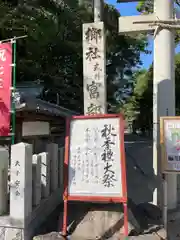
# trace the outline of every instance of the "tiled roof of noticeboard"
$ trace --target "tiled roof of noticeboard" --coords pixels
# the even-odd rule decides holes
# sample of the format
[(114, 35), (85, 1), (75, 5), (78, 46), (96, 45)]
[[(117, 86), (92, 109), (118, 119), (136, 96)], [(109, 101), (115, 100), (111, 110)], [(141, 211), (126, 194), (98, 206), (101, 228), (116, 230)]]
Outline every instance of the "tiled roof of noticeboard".
[(56, 116), (66, 117), (74, 115), (78, 115), (78, 113), (65, 108), (55, 104), (50, 103), (46, 101), (39, 99), (36, 95), (38, 94), (36, 94), (33, 89), (33, 94), (31, 94), (29, 90), (28, 94), (21, 89), (22, 88), (17, 88), (17, 89), (14, 95), (15, 102), (16, 108), (16, 112), (21, 111), (34, 111), (45, 114), (49, 115)]

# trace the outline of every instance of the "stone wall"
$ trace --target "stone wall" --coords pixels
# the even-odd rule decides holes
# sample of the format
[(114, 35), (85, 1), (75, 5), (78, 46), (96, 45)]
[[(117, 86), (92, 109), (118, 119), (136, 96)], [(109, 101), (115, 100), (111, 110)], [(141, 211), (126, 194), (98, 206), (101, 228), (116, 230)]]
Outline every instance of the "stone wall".
[[(27, 240), (31, 239), (36, 228), (41, 225), (43, 221), (45, 221), (47, 216), (62, 202), (63, 176), (64, 148), (58, 149), (58, 144), (50, 143), (46, 145), (46, 151), (39, 154), (33, 154), (32, 145), (25, 143), (19, 143), (12, 146), (11, 151), (10, 169), (8, 168), (9, 158), (8, 152), (4, 149), (0, 149), (0, 194), (0, 240), (8, 239), (9, 240), (14, 239), (18, 240), (23, 239)], [(8, 171), (10, 174), (10, 181), (8, 185)], [(10, 214), (7, 214), (8, 210)]]

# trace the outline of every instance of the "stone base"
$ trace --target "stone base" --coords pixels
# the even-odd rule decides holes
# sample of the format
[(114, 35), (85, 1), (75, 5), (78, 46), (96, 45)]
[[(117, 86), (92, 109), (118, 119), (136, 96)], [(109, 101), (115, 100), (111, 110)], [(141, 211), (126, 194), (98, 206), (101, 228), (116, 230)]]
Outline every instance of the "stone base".
[(42, 235), (40, 235), (33, 238), (33, 240), (64, 240), (67, 238), (64, 238), (64, 237), (59, 234), (61, 233), (53, 232), (48, 234)]
[(57, 206), (62, 202), (62, 191), (58, 188), (56, 192), (55, 192), (50, 196), (46, 199), (43, 199), (38, 207), (35, 208), (32, 213), (26, 220), (26, 221), (15, 220), (11, 218), (9, 217), (11, 216), (0, 216), (0, 240), (31, 240), (32, 238), (35, 234), (35, 230), (41, 226), (42, 224)]
[(23, 223), (20, 221), (15, 221), (8, 216), (2, 216), (4, 217), (0, 217), (0, 239), (3, 240), (14, 240), (12, 239), (19, 240), (24, 240), (25, 238), (25, 233)]
[[(59, 233), (53, 232), (45, 235), (41, 235), (33, 238), (33, 240), (63, 240), (67, 239), (68, 240), (68, 239), (73, 240), (88, 240), (85, 238), (81, 238), (77, 237), (79, 238), (72, 237), (66, 238), (62, 237)], [(147, 235), (142, 235), (130, 237), (128, 237), (128, 240), (164, 240), (164, 239), (159, 237), (155, 234), (145, 234)], [(107, 238), (101, 239), (92, 239), (95, 240), (124, 240), (124, 236), (123, 235), (119, 235), (118, 237)]]
[[(67, 239), (76, 240), (100, 240), (106, 239), (117, 240), (124, 239), (124, 219), (123, 208), (122, 204), (100, 204), (90, 203), (68, 202), (68, 216)], [(164, 239), (164, 233), (162, 230), (158, 232), (158, 229), (162, 229), (161, 220), (161, 214), (160, 210), (156, 207), (150, 204), (144, 204), (136, 205), (129, 198), (128, 211), (128, 225), (129, 235), (128, 239), (149, 239), (153, 240)], [(54, 240), (63, 239), (59, 233), (54, 233), (42, 235), (39, 231), (39, 236), (33, 238), (36, 240), (40, 239), (45, 240), (53, 239)], [(61, 210), (58, 224), (59, 228), (57, 231), (61, 232), (63, 223), (63, 213)], [(50, 220), (56, 226), (56, 218)]]
[[(124, 217), (123, 208), (122, 204), (98, 204), (80, 203), (82, 204), (76, 203), (69, 203), (68, 206), (68, 235), (70, 235), (72, 239), (93, 239), (91, 240), (98, 239), (106, 239), (110, 238), (119, 239), (119, 235), (124, 236)], [(145, 217), (142, 215), (141, 217), (141, 213), (133, 203), (129, 203), (128, 214), (128, 230), (129, 234), (137, 235), (143, 231), (143, 226), (146, 221)], [(60, 228), (59, 231), (62, 231), (62, 224), (63, 214), (60, 215), (59, 224)]]

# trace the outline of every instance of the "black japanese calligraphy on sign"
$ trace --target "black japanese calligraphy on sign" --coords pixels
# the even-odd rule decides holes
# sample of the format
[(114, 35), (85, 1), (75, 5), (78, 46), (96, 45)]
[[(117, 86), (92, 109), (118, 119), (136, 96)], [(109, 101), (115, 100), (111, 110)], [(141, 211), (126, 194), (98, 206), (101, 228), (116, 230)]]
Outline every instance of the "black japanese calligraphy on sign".
[(97, 62), (94, 66), (94, 71), (99, 71), (99, 72), (103, 70), (100, 68), (100, 64), (98, 63)]
[(111, 149), (108, 149), (104, 150), (104, 151), (101, 155), (102, 160), (106, 162), (109, 161), (113, 161), (114, 160), (113, 157), (113, 151)]
[(20, 195), (19, 186), (20, 186), (20, 182), (21, 181), (17, 180), (15, 182), (15, 189), (16, 187), (15, 195), (18, 196)]
[(111, 124), (107, 125), (109, 124), (105, 124), (103, 129), (101, 131), (102, 137), (106, 138), (112, 136), (114, 137), (118, 135), (117, 134), (112, 132), (116, 130), (114, 128)]
[(113, 187), (116, 180), (115, 171), (113, 170), (113, 166), (112, 162), (114, 161), (113, 154), (114, 154), (111, 147), (113, 146), (111, 145), (115, 145), (115, 137), (118, 135), (113, 131), (115, 131), (114, 127), (110, 124), (105, 124), (102, 130), (101, 131), (101, 137), (104, 138), (104, 143), (102, 146), (104, 151), (103, 152), (101, 155), (102, 162), (103, 160), (105, 164), (104, 168), (103, 181), (102, 181), (104, 186), (107, 187)]
[(18, 188), (20, 184), (20, 182), (21, 181), (17, 180), (15, 182), (15, 187)]
[[(76, 168), (77, 162), (77, 157), (75, 153), (72, 158), (72, 164), (73, 168)], [(73, 174), (72, 180), (72, 184), (75, 185), (76, 185), (75, 174)]]
[(16, 190), (15, 193), (16, 196), (20, 196), (20, 194), (19, 190)]
[(113, 187), (114, 186), (114, 182), (117, 181), (115, 177), (115, 173), (112, 169), (113, 165), (108, 162), (106, 162), (104, 169), (103, 181), (103, 185), (106, 187), (111, 187), (111, 186)]
[(98, 106), (92, 103), (91, 103), (89, 107), (87, 109), (87, 114), (90, 115), (101, 114), (102, 112), (102, 106)]
[(97, 47), (89, 47), (86, 53), (86, 60), (90, 60), (89, 61), (100, 58), (99, 51)]
[(20, 166), (20, 162), (18, 161), (16, 161), (15, 166)]
[[(74, 169), (78, 169), (76, 170), (81, 171), (82, 166), (81, 165), (81, 149), (79, 146), (76, 150), (76, 152), (73, 156), (72, 159), (72, 163), (74, 164), (72, 164)], [(75, 185), (76, 185), (76, 176), (74, 173), (72, 180), (72, 184)]]
[(86, 128), (85, 133), (85, 141), (87, 144), (91, 137), (90, 134), (90, 129), (88, 128)]
[(98, 128), (94, 128), (94, 138), (95, 144), (98, 140), (99, 130)]
[(94, 81), (93, 80), (91, 84), (87, 84), (87, 90), (89, 93), (90, 99), (98, 99), (100, 95), (99, 91), (98, 90), (98, 89), (101, 85), (101, 83), (97, 83)]
[(88, 42), (91, 41), (95, 40), (96, 42), (97, 44), (99, 39), (100, 40), (102, 37), (102, 30), (97, 28), (92, 27), (88, 27), (87, 31), (85, 33), (85, 37)]
[(91, 138), (91, 130), (88, 128), (86, 128), (85, 131), (85, 140), (86, 144), (85, 153), (85, 159), (84, 163), (85, 173), (86, 173), (84, 177), (84, 180), (87, 182), (85, 183), (89, 183), (89, 164), (91, 156), (90, 157), (91, 153), (91, 150), (89, 146), (89, 145)]
[(95, 71), (94, 79), (96, 80), (100, 80), (101, 76), (102, 68), (101, 68), (99, 63), (97, 61), (96, 64), (94, 66), (94, 73)]
[[(17, 179), (14, 184), (15, 184), (15, 194), (16, 196), (20, 196), (20, 189), (19, 191), (20, 185), (20, 181)], [(16, 177), (18, 177), (20, 173), (20, 168), (19, 170), (20, 164), (21, 163), (17, 160), (15, 163), (16, 172), (15, 170), (16, 174)]]
[(81, 160), (81, 150), (79, 146), (77, 149), (77, 160), (78, 166), (80, 164)]
[(17, 234), (16, 232), (16, 236), (11, 240), (21, 240), (22, 239), (22, 235), (21, 230), (20, 231), (19, 230)]
[(99, 176), (99, 172), (98, 165), (99, 167), (98, 160), (97, 150), (98, 151), (97, 145), (98, 147), (99, 132), (99, 128), (95, 127), (97, 128), (93, 128), (94, 136), (94, 145), (95, 143), (94, 148), (94, 155), (93, 153), (94, 166), (95, 168), (93, 174), (95, 177), (95, 182), (97, 185), (99, 181), (99, 177), (98, 174)]

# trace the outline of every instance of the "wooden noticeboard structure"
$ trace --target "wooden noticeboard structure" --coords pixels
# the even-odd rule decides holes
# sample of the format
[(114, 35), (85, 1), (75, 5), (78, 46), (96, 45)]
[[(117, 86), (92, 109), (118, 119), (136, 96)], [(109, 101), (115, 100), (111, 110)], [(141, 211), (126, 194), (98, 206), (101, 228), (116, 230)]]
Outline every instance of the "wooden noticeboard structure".
[(161, 117), (160, 122), (160, 136), (161, 150), (162, 170), (163, 173), (179, 173), (180, 171), (180, 118), (179, 116), (175, 116), (171, 117), (169, 116), (167, 117)]
[(102, 114), (104, 115), (78, 116), (74, 116), (67, 120), (67, 124), (65, 146), (65, 152), (64, 193), (64, 207), (63, 230), (63, 235), (66, 236), (67, 232), (67, 223), (68, 201), (80, 201), (105, 202), (109, 202), (123, 203), (124, 207), (124, 233), (127, 238), (128, 234), (127, 192), (126, 179), (125, 155), (124, 144), (124, 120), (121, 115), (109, 114)]
[(164, 201), (163, 212), (164, 226), (166, 230), (167, 234), (167, 239), (168, 237), (168, 230), (167, 211), (168, 207), (167, 206), (168, 193), (167, 182), (167, 175), (170, 174), (179, 174), (180, 172), (180, 116), (166, 116), (160, 118), (160, 135), (161, 155), (161, 167), (162, 177), (164, 181), (164, 188), (163, 186), (164, 192)]

